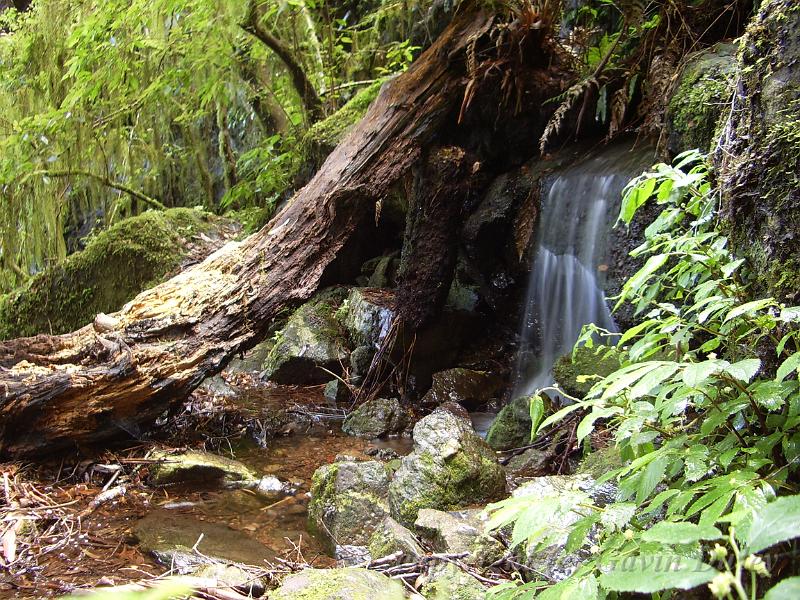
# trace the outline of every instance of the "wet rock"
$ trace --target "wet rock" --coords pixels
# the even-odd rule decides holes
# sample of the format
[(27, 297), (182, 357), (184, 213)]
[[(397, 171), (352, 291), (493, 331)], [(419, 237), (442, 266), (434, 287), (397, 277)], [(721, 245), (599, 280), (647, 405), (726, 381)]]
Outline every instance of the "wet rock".
[(503, 383), (502, 379), (494, 374), (462, 368), (452, 368), (433, 374), (431, 387), (421, 400), (426, 405), (437, 406), (449, 401), (456, 402), (468, 407), (473, 408), (481, 406), (496, 398), (502, 389)]
[(506, 450), (525, 446), (530, 442), (532, 422), (530, 416), (530, 397), (524, 396), (515, 399), (502, 408), (492, 423), (486, 437), (487, 443), (496, 450)]
[(394, 292), (390, 289), (376, 288), (353, 288), (347, 299), (347, 311), (344, 317), (344, 324), (348, 331), (353, 342), (358, 346), (378, 347), (388, 332), (393, 315)]
[(617, 491), (613, 483), (597, 484), (596, 480), (587, 475), (573, 475), (569, 476), (557, 476), (537, 477), (523, 484), (513, 492), (513, 497), (530, 497), (537, 500), (554, 499), (563, 499), (567, 506), (565, 510), (555, 513), (549, 520), (543, 519), (542, 526), (548, 526), (554, 531), (564, 531), (563, 535), (555, 538), (552, 544), (539, 550), (535, 544), (522, 548), (520, 557), (525, 565), (547, 579), (553, 581), (560, 581), (568, 577), (586, 560), (590, 557), (590, 548), (597, 540), (597, 529), (590, 530), (583, 545), (574, 552), (568, 554), (565, 550), (569, 531), (568, 526), (578, 521), (583, 516), (575, 511), (569, 510), (568, 506), (575, 503), (566, 501), (568, 496), (578, 494), (599, 506), (604, 506), (615, 501)]
[(800, 41), (796, 33), (800, 28), (800, 12), (796, 0), (763, 0), (740, 42), (738, 59), (739, 67), (730, 110), (714, 154), (714, 164), (722, 199), (720, 213), (728, 219), (725, 228), (735, 253), (747, 260), (752, 297), (775, 296), (780, 301), (795, 304), (800, 300), (800, 209), (800, 151)]
[(553, 368), (553, 375), (560, 388), (570, 395), (579, 398), (585, 397), (596, 382), (612, 373), (621, 367), (618, 356), (614, 349), (606, 346), (598, 345), (593, 348), (579, 347), (572, 353), (567, 354), (558, 359)]
[(377, 461), (358, 462), (347, 457), (332, 464), (322, 466), (313, 474), (308, 516), (309, 530), (324, 543), (331, 555), (340, 560), (353, 561), (364, 557), (372, 535), (388, 514), (387, 493), (390, 475), (385, 465)]
[(407, 597), (401, 584), (378, 572), (359, 568), (343, 568), (339, 569), (308, 569), (286, 577), (279, 588), (270, 594), (271, 599), (282, 600), (402, 600)]
[(341, 373), (341, 364), (348, 359), (347, 342), (334, 315), (337, 298), (331, 294), (322, 294), (309, 301), (294, 312), (283, 329), (277, 334), (274, 345), (264, 362), (264, 377), (277, 383), (290, 384), (323, 384), (331, 378), (328, 372)]
[(387, 399), (377, 398), (365, 402), (348, 415), (343, 424), (342, 429), (346, 434), (363, 438), (372, 439), (391, 434), (401, 433), (407, 426), (409, 420), (407, 411), (396, 398)]
[(369, 544), (369, 553), (374, 560), (399, 552), (403, 553), (398, 562), (408, 562), (417, 560), (425, 554), (425, 552), (412, 532), (398, 523), (392, 517), (386, 517), (374, 533)]
[(432, 508), (442, 510), (451, 510), (475, 503), (486, 503), (503, 495), (506, 490), (505, 472), (498, 463), (495, 454), (474, 431), (468, 419), (462, 418), (445, 409), (439, 408), (418, 422), (414, 428), (414, 451), (402, 459), (401, 465), (389, 487), (389, 501), (392, 516), (402, 524), (413, 525), (421, 508)]
[[(168, 567), (181, 574), (187, 574), (204, 565), (214, 561), (229, 562), (253, 565), (262, 565), (264, 560), (274, 560), (275, 553), (242, 531), (235, 530), (224, 524), (202, 521), (192, 516), (164, 510), (154, 510), (135, 524), (133, 534), (139, 541), (139, 547), (142, 552), (151, 555), (161, 564)], [(191, 550), (195, 545), (200, 554)]]
[(350, 356), (350, 363), (351, 369), (350, 373), (352, 381), (360, 382), (368, 372), (376, 351), (374, 347), (366, 345), (356, 346)]
[(697, 148), (704, 152), (708, 152), (714, 143), (719, 123), (730, 104), (730, 100), (737, 71), (736, 57), (737, 45), (732, 43), (722, 43), (694, 54), (685, 64), (679, 76), (675, 89), (670, 98), (666, 117), (667, 141), (669, 153), (673, 156), (683, 151)]
[(446, 599), (451, 600), (484, 600), (487, 596), (487, 589), (476, 579), (452, 563), (444, 563), (432, 568), (427, 578), (428, 580), (422, 587), (421, 591), (424, 598), (432, 600)]
[(481, 517), (482, 511), (477, 509), (454, 512), (446, 512), (430, 509), (421, 509), (415, 522), (414, 527), (425, 539), (430, 541), (432, 549), (437, 552), (450, 553), (456, 554), (465, 552), (470, 554), (463, 561), (480, 566), (489, 566), (501, 558), (504, 553), (504, 546), (496, 539), (485, 533), (485, 519)]
[(244, 356), (232, 359), (225, 371), (232, 372), (245, 372), (254, 373), (259, 372), (263, 369), (263, 364), (275, 344), (274, 339), (268, 339), (255, 346), (244, 354)]
[(266, 590), (264, 582), (261, 578), (254, 576), (254, 574), (238, 566), (219, 563), (210, 563), (200, 567), (192, 573), (193, 576), (215, 580), (219, 587), (231, 588), (243, 594), (253, 597), (259, 597), (263, 595)]
[(516, 476), (532, 476), (539, 475), (546, 470), (550, 457), (548, 452), (533, 448), (529, 448), (522, 453), (511, 458), (506, 465), (506, 470), (510, 473)]
[(174, 454), (159, 451), (152, 454), (152, 458), (157, 461), (149, 466), (150, 483), (154, 485), (166, 485), (178, 483), (200, 483), (211, 486), (243, 487), (256, 485), (259, 479), (257, 475), (242, 463), (228, 458), (205, 452), (197, 451), (190, 451)]
[(285, 482), (272, 475), (266, 475), (260, 479), (252, 489), (257, 495), (268, 500), (272, 500), (289, 495), (293, 495), (297, 492), (297, 488), (289, 482)]
[(350, 391), (344, 383), (338, 379), (334, 379), (326, 384), (323, 395), (326, 400), (330, 405), (335, 406), (339, 403), (346, 401), (350, 396)]
[(449, 290), (446, 302), (446, 308), (452, 310), (467, 312), (474, 312), (480, 301), (479, 286), (462, 282), (458, 277), (454, 277), (453, 281)]

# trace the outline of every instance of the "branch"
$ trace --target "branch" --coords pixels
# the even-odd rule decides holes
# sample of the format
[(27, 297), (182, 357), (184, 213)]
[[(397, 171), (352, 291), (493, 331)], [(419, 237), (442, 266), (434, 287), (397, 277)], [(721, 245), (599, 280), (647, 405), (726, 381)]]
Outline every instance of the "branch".
[(273, 51), (284, 64), (289, 71), (293, 84), (301, 98), (307, 113), (312, 122), (320, 121), (324, 116), (323, 105), (318, 94), (305, 72), (302, 66), (295, 58), (288, 47), (284, 45), (281, 41), (259, 23), (256, 1), (251, 0), (248, 9), (245, 19), (239, 26), (246, 32), (252, 35)]
[(129, 195), (134, 198), (143, 202), (153, 208), (160, 210), (166, 210), (166, 206), (156, 199), (148, 196), (123, 184), (112, 181), (108, 178), (88, 171), (80, 170), (52, 171), (44, 170), (36, 173), (47, 177), (56, 178), (79, 176), (87, 177), (95, 180), (108, 187)]

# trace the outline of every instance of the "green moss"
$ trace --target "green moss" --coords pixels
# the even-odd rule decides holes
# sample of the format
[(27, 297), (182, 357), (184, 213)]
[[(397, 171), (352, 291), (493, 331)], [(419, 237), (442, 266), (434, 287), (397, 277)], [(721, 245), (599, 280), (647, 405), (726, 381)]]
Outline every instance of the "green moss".
[(492, 423), (486, 437), (487, 442), (494, 450), (507, 450), (527, 445), (530, 441), (531, 428), (532, 424), (530, 416), (530, 397), (523, 396), (515, 399), (507, 405), (502, 408)]
[(401, 600), (406, 597), (402, 585), (382, 574), (364, 569), (352, 568), (341, 568), (339, 569), (308, 569), (289, 576), (283, 581), (282, 586), (269, 595), (269, 599), (280, 600), (395, 600)]
[(697, 148), (704, 152), (708, 151), (715, 142), (718, 128), (723, 117), (727, 115), (736, 70), (735, 47), (731, 44), (720, 44), (715, 47), (698, 54), (686, 64), (680, 76), (679, 83), (669, 102), (667, 116), (669, 130), (669, 149), (674, 154), (690, 149)]
[(329, 153), (339, 144), (350, 129), (354, 125), (363, 117), (372, 101), (376, 98), (385, 79), (381, 79), (362, 89), (340, 109), (328, 117), (312, 126), (304, 136), (301, 142), (301, 153), (314, 163), (320, 164)]
[(612, 348), (600, 345), (594, 348), (580, 347), (572, 354), (563, 355), (553, 367), (553, 374), (557, 383), (567, 394), (580, 398), (584, 397), (598, 380), (606, 377), (621, 367), (616, 351)]
[(800, 25), (800, 13), (796, 0), (764, 0), (742, 39), (738, 58), (739, 70), (732, 110), (725, 126), (719, 150), (715, 156), (723, 202), (722, 212), (728, 217), (729, 235), (736, 250), (748, 259), (753, 271), (752, 286), (753, 294), (771, 294), (791, 303), (800, 299), (797, 234), (800, 229), (800, 65), (800, 41), (795, 33)]
[(588, 454), (581, 462), (577, 470), (577, 474), (581, 474), (590, 475), (593, 479), (598, 480), (611, 471), (622, 467), (625, 463), (617, 447), (612, 446), (598, 449)]
[(39, 273), (25, 286), (0, 298), (0, 338), (5, 339), (45, 333), (58, 334), (74, 330), (91, 322), (99, 312), (111, 313), (118, 310), (136, 294), (162, 279), (179, 265), (188, 252), (185, 242), (200, 232), (210, 230), (219, 219), (196, 209), (176, 208), (161, 212), (151, 211), (123, 221), (92, 237), (84, 250), (69, 256), (66, 260)]

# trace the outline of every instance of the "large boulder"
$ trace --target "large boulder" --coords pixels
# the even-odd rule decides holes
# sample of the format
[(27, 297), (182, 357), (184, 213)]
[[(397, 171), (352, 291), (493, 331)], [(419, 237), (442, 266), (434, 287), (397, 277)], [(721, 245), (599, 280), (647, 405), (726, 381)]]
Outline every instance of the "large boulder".
[(396, 398), (385, 399), (380, 397), (366, 401), (347, 416), (342, 426), (342, 430), (349, 435), (370, 439), (374, 439), (386, 435), (403, 433), (409, 422), (409, 416), (407, 411)]
[(726, 117), (733, 89), (733, 81), (736, 75), (736, 46), (731, 43), (720, 43), (708, 49), (696, 53), (684, 64), (669, 101), (666, 118), (668, 152), (673, 156), (683, 151), (697, 148), (704, 152), (708, 152), (716, 141), (717, 131), (722, 118)]
[(360, 568), (342, 568), (338, 569), (309, 569), (287, 576), (279, 588), (270, 593), (269, 598), (276, 600), (402, 600), (407, 597), (402, 584), (378, 572)]
[(98, 313), (114, 313), (138, 293), (169, 277), (187, 263), (197, 262), (235, 237), (241, 229), (231, 221), (196, 209), (176, 208), (163, 211), (150, 211), (122, 221), (106, 230), (91, 236), (85, 248), (67, 257), (64, 261), (40, 271), (24, 287), (0, 297), (0, 339), (30, 336), (41, 333), (59, 334), (75, 330), (92, 322)]
[(503, 495), (506, 490), (505, 473), (492, 449), (476, 434), (467, 418), (455, 414), (442, 406), (417, 423), (413, 430), (414, 451), (403, 459), (389, 488), (389, 502), (392, 516), (403, 524), (412, 525), (416, 519), (420, 509), (427, 508), (442, 510), (453, 510), (472, 504), (489, 502)]
[(345, 459), (320, 467), (312, 477), (311, 498), (308, 509), (308, 529), (323, 543), (330, 554), (340, 560), (355, 562), (368, 556), (367, 548), (374, 533), (389, 513), (387, 499), (390, 475), (389, 471), (383, 463), (376, 461), (359, 462), (351, 459)]
[(515, 399), (501, 409), (490, 426), (486, 438), (487, 443), (496, 450), (506, 450), (521, 447), (530, 443), (532, 422), (530, 415), (530, 397), (524, 396)]
[(462, 368), (451, 368), (433, 374), (431, 387), (422, 399), (422, 403), (427, 405), (436, 406), (449, 402), (456, 402), (470, 408), (478, 408), (497, 398), (502, 390), (503, 384), (502, 378), (492, 373)]
[(800, 4), (795, 0), (764, 0), (741, 41), (731, 110), (723, 128), (714, 160), (722, 195), (722, 209), (727, 218), (735, 250), (745, 257), (754, 272), (753, 293), (774, 295), (785, 301), (796, 302), (800, 297), (800, 155), (800, 36)]
[(330, 372), (341, 373), (341, 365), (348, 357), (348, 344), (335, 315), (336, 308), (341, 301), (343, 295), (338, 289), (316, 296), (296, 310), (290, 317), (286, 325), (276, 336), (275, 342), (264, 362), (264, 377), (277, 383), (288, 384), (322, 384), (330, 380)]

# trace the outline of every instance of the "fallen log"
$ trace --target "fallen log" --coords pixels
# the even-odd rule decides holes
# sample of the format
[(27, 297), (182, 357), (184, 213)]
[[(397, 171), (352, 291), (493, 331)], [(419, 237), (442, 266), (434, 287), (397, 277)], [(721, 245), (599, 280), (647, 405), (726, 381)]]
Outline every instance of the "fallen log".
[(233, 356), (257, 343), (281, 308), (309, 299), (339, 252), (359, 226), (370, 226), (377, 202), (416, 161), (456, 110), (464, 95), (467, 47), (489, 30), (493, 17), (475, 2), (455, 16), (450, 26), (407, 72), (390, 82), (359, 124), (327, 159), (317, 174), (263, 230), (241, 242), (230, 243), (200, 263), (163, 284), (142, 293), (116, 313), (69, 334), (18, 339), (0, 343), (0, 452), (5, 455), (25, 455), (107, 439), (154, 419), (172, 403), (183, 399), (206, 377), (219, 371)]

